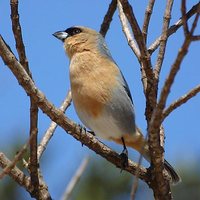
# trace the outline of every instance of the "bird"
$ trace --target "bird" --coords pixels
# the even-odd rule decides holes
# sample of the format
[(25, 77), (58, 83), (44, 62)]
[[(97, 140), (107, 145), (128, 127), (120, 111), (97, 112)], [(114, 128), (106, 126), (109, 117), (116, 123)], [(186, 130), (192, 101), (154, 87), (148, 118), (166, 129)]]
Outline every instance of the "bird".
[[(70, 70), (70, 82), (72, 99), (76, 112), (82, 123), (98, 137), (104, 139), (113, 141), (119, 144), (123, 145), (122, 158), (126, 157), (128, 153), (126, 146), (130, 147), (138, 151), (150, 163), (150, 155), (148, 143), (144, 137), (140, 129), (136, 126), (134, 106), (133, 101), (129, 87), (120, 69), (111, 55), (104, 38), (100, 33), (90, 28), (82, 26), (72, 26), (63, 31), (58, 31), (53, 34), (56, 38), (62, 41), (64, 45), (64, 49), (70, 61), (69, 72)], [(164, 159), (164, 166), (171, 178), (171, 182), (174, 184), (178, 183), (181, 179), (172, 166)]]

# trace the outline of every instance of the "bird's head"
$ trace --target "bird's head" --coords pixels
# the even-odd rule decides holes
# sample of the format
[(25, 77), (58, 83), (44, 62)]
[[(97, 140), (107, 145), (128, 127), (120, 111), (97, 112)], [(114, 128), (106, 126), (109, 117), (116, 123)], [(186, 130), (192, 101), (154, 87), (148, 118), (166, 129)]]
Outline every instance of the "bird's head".
[(76, 26), (68, 28), (66, 30), (62, 31), (58, 31), (53, 34), (53, 35), (64, 43), (64, 47), (66, 51), (66, 52), (70, 59), (77, 53), (82, 53), (80, 52), (88, 51), (92, 52), (97, 51), (110, 56), (109, 50), (107, 48), (103, 37), (101, 34), (94, 30), (86, 27), (80, 26)]

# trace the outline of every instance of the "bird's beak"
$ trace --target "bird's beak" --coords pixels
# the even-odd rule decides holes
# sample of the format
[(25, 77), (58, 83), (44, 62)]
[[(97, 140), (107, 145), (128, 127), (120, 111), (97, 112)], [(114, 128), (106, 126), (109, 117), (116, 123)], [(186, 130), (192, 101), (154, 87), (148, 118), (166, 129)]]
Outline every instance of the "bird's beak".
[(54, 33), (53, 36), (54, 36), (58, 39), (64, 42), (65, 38), (66, 39), (68, 35), (69, 34), (64, 31), (58, 31)]

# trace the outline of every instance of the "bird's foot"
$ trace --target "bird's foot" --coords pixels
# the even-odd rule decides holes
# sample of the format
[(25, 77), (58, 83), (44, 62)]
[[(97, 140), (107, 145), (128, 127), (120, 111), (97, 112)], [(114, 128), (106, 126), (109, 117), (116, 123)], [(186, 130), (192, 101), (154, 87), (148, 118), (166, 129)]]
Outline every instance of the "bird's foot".
[(121, 154), (120, 153), (121, 161), (121, 173), (122, 171), (122, 170), (126, 168), (128, 165), (128, 151), (125, 144), (124, 138), (123, 137), (121, 138), (123, 145), (123, 150)]
[[(82, 139), (83, 133), (86, 133), (86, 128), (82, 126), (79, 124), (78, 123), (78, 127), (80, 128), (80, 141)], [(84, 145), (81, 141), (81, 145), (83, 146)]]
[(120, 155), (121, 159), (121, 173), (123, 170), (124, 169), (127, 167), (128, 167), (128, 152), (127, 148), (125, 148)]
[(90, 133), (94, 136), (95, 136), (95, 133), (93, 131), (89, 130), (86, 131)]
[[(80, 140), (82, 138), (83, 132), (85, 135), (87, 131), (88, 132), (92, 134), (94, 137), (95, 135), (95, 133), (93, 131), (85, 129), (87, 128), (85, 127), (84, 127), (79, 124), (78, 125), (79, 129), (80, 127)], [(83, 147), (83, 145), (85, 144), (81, 143)]]

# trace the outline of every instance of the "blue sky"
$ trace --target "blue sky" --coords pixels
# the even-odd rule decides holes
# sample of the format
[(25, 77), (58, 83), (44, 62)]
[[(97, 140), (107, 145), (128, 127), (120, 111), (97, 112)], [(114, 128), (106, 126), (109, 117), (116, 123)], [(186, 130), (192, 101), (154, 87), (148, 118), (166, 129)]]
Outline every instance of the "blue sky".
[[(36, 0), (34, 1), (20, 1), (19, 9), (24, 41), (31, 71), (35, 82), (37, 86), (47, 97), (52, 102), (58, 107), (69, 89), (69, 80), (68, 69), (69, 61), (64, 52), (61, 43), (51, 35), (58, 30), (62, 30), (74, 25), (81, 25), (90, 27), (98, 31), (108, 6), (108, 1), (77, 0), (43, 1)], [(164, 123), (166, 136), (165, 146), (166, 158), (172, 163), (177, 166), (186, 164), (190, 161), (200, 160), (199, 154), (200, 150), (200, 137), (199, 130), (200, 108), (200, 94), (188, 103), (184, 105), (168, 117)], [(7, 67), (6, 67), (0, 59), (0, 106), (1, 110), (0, 117), (0, 132), (1, 136), (0, 145), (0, 150), (8, 151), (7, 148), (19, 139), (23, 143), (27, 142), (29, 126), (29, 101), (24, 91), (17, 83), (15, 78)], [(67, 184), (71, 176), (81, 161), (84, 155), (89, 153), (95, 157), (101, 158), (93, 153), (59, 128), (58, 128), (45, 153), (43, 158), (48, 165), (40, 163), (43, 170), (45, 179), (55, 199), (58, 199), (64, 190), (64, 184), (59, 189), (55, 189), (58, 184), (63, 183)], [(134, 55), (128, 46), (120, 25), (118, 14), (115, 13), (110, 29), (106, 37), (106, 40), (112, 55), (121, 69), (129, 85), (134, 101), (136, 113), (136, 120), (139, 127), (145, 132), (146, 128), (146, 124), (144, 115), (145, 105), (145, 101), (141, 82), (139, 65)], [(192, 44), (186, 58), (184, 59), (182, 67), (172, 88), (168, 101), (169, 104), (195, 86), (200, 83), (200, 70), (198, 60), (200, 46), (197, 42)], [(183, 31), (181, 28), (176, 35), (171, 36), (167, 46), (167, 53), (163, 65), (159, 88), (162, 88), (163, 83), (171, 65), (172, 64), (183, 41)], [(0, 33), (16, 54), (14, 39), (11, 28), (9, 0), (2, 0), (0, 3), (0, 12), (1, 26)], [(148, 45), (161, 34), (162, 27), (162, 17), (164, 9), (164, 2), (158, 1), (155, 6), (149, 31)], [(131, 2), (140, 26), (142, 24), (147, 0), (136, 4), (136, 0)], [(44, 132), (48, 127), (50, 120), (40, 110), (39, 121), (39, 138), (40, 140)], [(180, 15), (180, 1), (175, 1), (172, 14), (171, 25), (179, 19)], [(77, 122), (80, 122), (76, 115), (72, 105), (67, 112), (67, 116)], [(121, 147), (109, 142), (105, 143), (121, 152)], [(188, 9), (193, 4), (199, 1), (191, 0), (188, 3)], [(156, 54), (152, 59), (152, 63), (155, 64)], [(62, 171), (56, 176), (52, 175), (58, 171)], [(134, 151), (131, 155), (135, 155)]]

